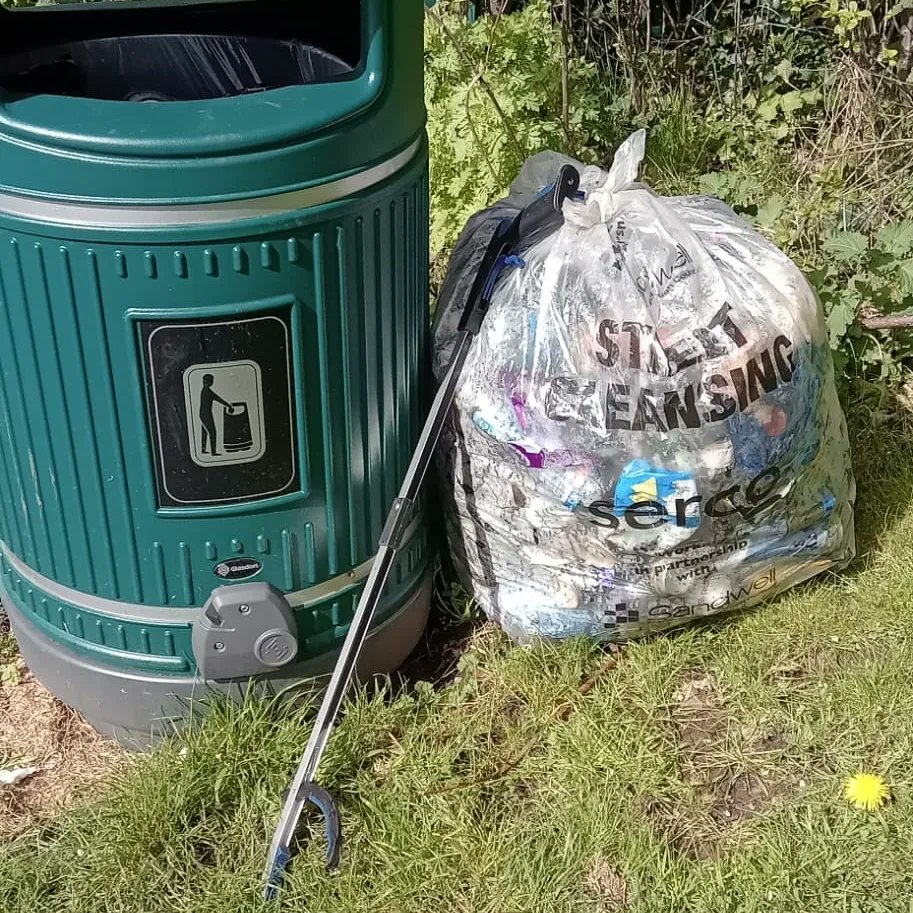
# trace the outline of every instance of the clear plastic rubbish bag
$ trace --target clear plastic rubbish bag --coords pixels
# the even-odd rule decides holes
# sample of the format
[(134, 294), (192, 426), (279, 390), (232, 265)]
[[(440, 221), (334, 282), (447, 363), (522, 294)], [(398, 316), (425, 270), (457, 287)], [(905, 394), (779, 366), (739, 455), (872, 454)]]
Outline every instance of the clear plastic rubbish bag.
[[(610, 172), (581, 165), (581, 195), (564, 204), (564, 226), (522, 254), (522, 265), (505, 272), (495, 288), (491, 310), (467, 362), (437, 462), (445, 494), (445, 522), (457, 572), (485, 611), (517, 641), (585, 635), (603, 639), (626, 639), (765, 600), (827, 569), (843, 567), (854, 555), (853, 508), (855, 493), (845, 422), (838, 400), (822, 313), (815, 294), (796, 265), (721, 202), (707, 197), (661, 198), (636, 180), (646, 144), (643, 130), (621, 145)], [(434, 371), (443, 377), (463, 303), (495, 225), (527, 204), (569, 159), (546, 152), (528, 161), (507, 199), (470, 219), (455, 249), (436, 318)]]

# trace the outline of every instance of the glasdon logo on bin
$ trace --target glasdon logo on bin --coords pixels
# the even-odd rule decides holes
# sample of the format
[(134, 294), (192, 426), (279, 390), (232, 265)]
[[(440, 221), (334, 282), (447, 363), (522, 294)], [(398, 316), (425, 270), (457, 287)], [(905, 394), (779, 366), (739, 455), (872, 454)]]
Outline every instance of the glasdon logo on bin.
[(236, 581), (250, 578), (257, 575), (262, 569), (262, 564), (255, 559), (244, 557), (228, 559), (217, 564), (214, 568), (214, 573), (222, 579)]

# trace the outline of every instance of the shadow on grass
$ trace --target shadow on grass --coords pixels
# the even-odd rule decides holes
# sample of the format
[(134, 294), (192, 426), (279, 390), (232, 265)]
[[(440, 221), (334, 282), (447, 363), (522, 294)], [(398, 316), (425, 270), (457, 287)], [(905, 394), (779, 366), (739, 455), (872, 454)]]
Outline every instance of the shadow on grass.
[(913, 497), (913, 415), (899, 409), (890, 420), (876, 425), (862, 412), (855, 412), (849, 420), (854, 473), (857, 481), (857, 493), (855, 519), (857, 548), (857, 556), (844, 573), (851, 576), (862, 570), (882, 539), (889, 534), (902, 518)]
[(398, 671), (392, 676), (393, 694), (413, 689), (418, 682), (429, 682), (436, 688), (444, 688), (453, 681), (458, 672), (460, 658), (467, 651), (475, 631), (484, 624), (484, 617), (469, 597), (458, 590), (455, 584), (450, 583), (450, 573), (440, 568), (436, 574), (429, 622), (422, 639)]

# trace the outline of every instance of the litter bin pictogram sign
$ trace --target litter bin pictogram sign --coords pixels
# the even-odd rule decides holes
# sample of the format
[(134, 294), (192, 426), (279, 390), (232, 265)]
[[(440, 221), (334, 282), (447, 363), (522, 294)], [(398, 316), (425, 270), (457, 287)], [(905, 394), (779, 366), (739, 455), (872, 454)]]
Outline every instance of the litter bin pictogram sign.
[(233, 465), (257, 461), (265, 455), (266, 445), (263, 417), (262, 383), (260, 367), (255, 361), (245, 361), (197, 364), (186, 369), (183, 378), (186, 410), (190, 420), (188, 424), (190, 456), (198, 466)]
[(143, 322), (142, 327), (147, 376), (147, 395), (156, 461), (157, 484), (160, 506), (231, 503), (277, 496), (299, 488), (299, 473), (294, 434), (295, 403), (287, 311), (279, 313), (201, 322)]

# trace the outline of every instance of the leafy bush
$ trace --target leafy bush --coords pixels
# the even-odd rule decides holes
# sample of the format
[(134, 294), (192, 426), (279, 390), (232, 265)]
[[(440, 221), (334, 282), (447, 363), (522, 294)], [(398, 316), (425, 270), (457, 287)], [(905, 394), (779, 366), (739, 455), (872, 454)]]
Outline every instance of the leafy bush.
[(857, 0), (790, 0), (790, 9), (796, 19), (804, 26), (823, 24), (831, 29), (840, 46), (848, 50), (869, 66), (883, 66), (896, 71), (899, 78), (905, 80), (910, 74), (913, 67), (913, 0), (869, 0), (860, 4)]
[(432, 10), (426, 18), (426, 95), (431, 146), (432, 248), (436, 252), (451, 245), (468, 217), (504, 193), (528, 156), (546, 148), (566, 152), (586, 161), (598, 161), (616, 138), (608, 86), (594, 64), (570, 54), (564, 66), (561, 31), (553, 26), (547, 0), (534, 0), (523, 11), (505, 17), (484, 17), (474, 24), (446, 3)]
[(913, 221), (902, 221), (885, 226), (870, 239), (859, 231), (844, 231), (828, 236), (821, 245), (825, 264), (809, 274), (817, 288), (826, 312), (829, 335), (839, 365), (851, 367), (853, 373), (895, 380), (900, 378), (904, 365), (913, 355), (913, 343), (907, 333), (897, 337), (881, 337), (864, 332), (857, 322), (858, 318), (874, 315), (905, 315), (913, 311)]
[[(857, 6), (850, 0), (718, 0), (675, 22), (665, 6), (647, 8), (624, 1), (570, 0), (570, 21), (562, 24), (565, 1), (533, 0), (517, 14), (484, 17), (475, 25), (444, 11), (445, 30), (433, 19), (428, 26), (428, 99), (431, 115), (434, 246), (448, 245), (469, 215), (503, 192), (527, 155), (551, 147), (591, 160), (606, 157), (606, 147), (637, 125), (649, 128), (647, 179), (661, 194), (710, 193), (721, 198), (773, 240), (805, 270), (821, 295), (837, 365), (849, 376), (896, 381), (913, 362), (913, 343), (908, 332), (868, 331), (858, 322), (876, 313), (897, 315), (913, 307), (913, 207), (913, 87), (900, 83), (905, 67), (905, 31), (913, 16), (913, 0)], [(562, 112), (562, 27), (572, 32), (578, 53), (585, 53), (597, 67), (571, 52), (568, 64), (568, 116)]]

